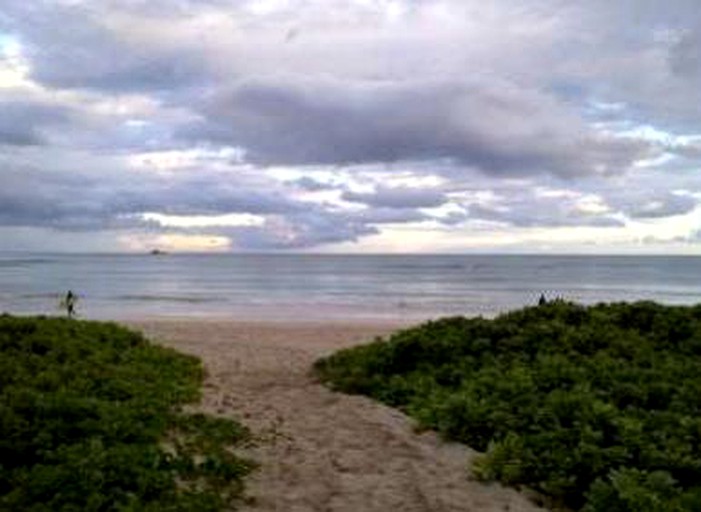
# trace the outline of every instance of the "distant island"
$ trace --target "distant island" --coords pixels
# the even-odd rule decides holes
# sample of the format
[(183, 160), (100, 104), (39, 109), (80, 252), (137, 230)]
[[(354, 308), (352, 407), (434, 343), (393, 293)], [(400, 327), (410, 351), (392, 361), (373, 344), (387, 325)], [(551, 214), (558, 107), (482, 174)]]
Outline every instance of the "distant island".
[(152, 249), (149, 254), (155, 256), (165, 255), (169, 254), (167, 252), (156, 248), (157, 249)]

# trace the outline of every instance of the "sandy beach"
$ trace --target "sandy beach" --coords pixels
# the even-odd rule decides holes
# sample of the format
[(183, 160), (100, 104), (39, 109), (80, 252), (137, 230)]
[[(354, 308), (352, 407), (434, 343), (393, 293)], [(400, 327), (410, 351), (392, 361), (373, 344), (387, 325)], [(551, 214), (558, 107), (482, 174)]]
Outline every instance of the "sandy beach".
[(247, 491), (252, 500), (243, 510), (263, 512), (303, 512), (312, 511), (355, 512), (530, 511), (541, 510), (516, 491), (494, 484), (486, 484), (471, 480), (467, 471), (468, 463), (474, 452), (460, 445), (442, 442), (434, 433), (416, 433), (410, 420), (403, 414), (363, 397), (334, 393), (315, 382), (308, 372), (313, 361), (340, 348), (364, 342), (402, 327), (395, 323), (351, 323), (202, 320), (158, 320), (130, 321), (153, 340), (201, 358), (207, 370), (202, 407), (210, 413), (237, 418), (252, 429), (257, 441), (247, 454), (261, 465), (250, 481)]

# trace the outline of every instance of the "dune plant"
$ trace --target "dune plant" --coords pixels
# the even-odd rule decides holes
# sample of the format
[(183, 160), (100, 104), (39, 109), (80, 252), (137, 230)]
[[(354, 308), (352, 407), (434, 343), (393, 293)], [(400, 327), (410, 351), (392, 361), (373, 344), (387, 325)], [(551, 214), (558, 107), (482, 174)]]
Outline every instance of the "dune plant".
[(316, 374), (332, 388), (347, 392), (365, 394), (406, 411), (422, 425), (484, 452), (471, 470), (479, 478), (527, 486), (551, 498), (553, 504), (590, 512), (701, 511), (701, 307), (664, 306), (649, 302), (605, 304), (585, 306), (558, 300), (501, 315), (494, 319), (472, 318), (450, 318), (427, 323), (364, 346), (344, 350), (315, 363)]
[(38, 511), (216, 511), (235, 504), (243, 492), (243, 477), (252, 469), (252, 464), (236, 455), (232, 449), (248, 439), (248, 432), (236, 422), (184, 411), (184, 405), (198, 400), (203, 373), (199, 360), (150, 343), (139, 334), (114, 324), (54, 318), (20, 318), (0, 315), (0, 510)]

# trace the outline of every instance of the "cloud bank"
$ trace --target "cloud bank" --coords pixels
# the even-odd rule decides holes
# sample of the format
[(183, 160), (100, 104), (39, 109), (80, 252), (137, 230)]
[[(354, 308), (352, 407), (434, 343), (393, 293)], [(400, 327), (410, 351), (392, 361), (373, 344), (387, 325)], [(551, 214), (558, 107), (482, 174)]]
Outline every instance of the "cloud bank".
[[(6, 1), (0, 7), (0, 249), (69, 247), (94, 251), (89, 234), (107, 250), (127, 249), (170, 234), (181, 249), (189, 249), (187, 240), (226, 240), (234, 250), (424, 250), (430, 246), (470, 251), (486, 232), (531, 250), (563, 240), (560, 249), (594, 243), (612, 252), (621, 244), (665, 251), (665, 241), (686, 240), (693, 252), (699, 229), (701, 116), (701, 13), (695, 0), (592, 2), (580, 6), (556, 0), (457, 1), (249, 0), (234, 3), (206, 0), (176, 3), (159, 1)], [(236, 214), (258, 219), (253, 224), (236, 224)], [(187, 221), (195, 216), (228, 219), (201, 223)], [(28, 242), (31, 232), (41, 233), (41, 241)]]

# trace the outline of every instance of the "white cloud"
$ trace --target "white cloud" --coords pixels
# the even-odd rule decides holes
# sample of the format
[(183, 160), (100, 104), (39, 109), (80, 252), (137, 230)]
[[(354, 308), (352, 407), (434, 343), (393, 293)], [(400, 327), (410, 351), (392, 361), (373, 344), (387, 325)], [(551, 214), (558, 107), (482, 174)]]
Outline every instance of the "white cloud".
[(195, 216), (179, 215), (169, 215), (151, 212), (142, 213), (140, 217), (146, 221), (153, 221), (164, 227), (193, 228), (228, 227), (255, 226), (262, 226), (265, 222), (264, 217), (257, 215), (253, 215), (246, 213), (239, 213), (219, 215), (210, 215), (206, 216), (200, 215)]

